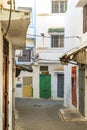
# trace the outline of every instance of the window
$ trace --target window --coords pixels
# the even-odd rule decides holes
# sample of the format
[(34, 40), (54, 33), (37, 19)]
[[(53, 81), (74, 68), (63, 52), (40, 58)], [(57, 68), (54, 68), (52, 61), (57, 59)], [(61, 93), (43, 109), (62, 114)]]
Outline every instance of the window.
[(40, 71), (48, 71), (48, 66), (40, 66)]
[(67, 7), (67, 1), (58, 1), (54, 0), (56, 1), (52, 1), (52, 13), (64, 13), (66, 11)]
[(18, 56), (18, 61), (21, 62), (30, 62), (31, 60), (31, 50), (23, 50), (22, 52), (22, 56)]
[(83, 31), (84, 33), (87, 32), (87, 3), (83, 8)]
[(60, 47), (64, 47), (64, 35), (51, 35), (51, 47), (55, 47), (53, 48)]
[(23, 77), (23, 86), (27, 85), (31, 85), (32, 83), (32, 77)]

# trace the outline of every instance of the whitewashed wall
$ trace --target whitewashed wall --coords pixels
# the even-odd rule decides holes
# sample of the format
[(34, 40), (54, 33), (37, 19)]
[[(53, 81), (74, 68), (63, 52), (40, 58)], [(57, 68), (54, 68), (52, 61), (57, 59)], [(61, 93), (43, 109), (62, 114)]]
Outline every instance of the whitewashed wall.
[(41, 35), (42, 32), (46, 37), (45, 36), (43, 40), (43, 37), (38, 37), (36, 40), (36, 46), (39, 47), (49, 47), (50, 49), (51, 45), (51, 39), (49, 34), (48, 31), (49, 28), (63, 28), (64, 26), (64, 14), (59, 14), (61, 15), (51, 15), (43, 16), (45, 15), (39, 16), (37, 16), (36, 23), (37, 27), (36, 25), (36, 33), (37, 35)]
[[(15, 87), (15, 97), (23, 97), (23, 77), (32, 77), (33, 75), (33, 73), (25, 71), (21, 71), (19, 76), (17, 77), (15, 81), (16, 81), (16, 84), (21, 84), (22, 85), (21, 88), (19, 88)], [(19, 77), (19, 81), (18, 79)]]
[[(77, 3), (77, 0), (73, 1), (74, 0), (68, 0), (68, 8), (65, 19), (65, 49), (64, 47), (65, 51), (66, 52), (67, 52), (76, 47), (79, 45), (81, 45), (83, 42), (84, 37), (82, 40), (83, 30), (83, 11), (82, 7), (76, 7)], [(70, 65), (64, 67), (65, 80), (64, 87), (65, 88), (64, 91), (64, 105), (70, 107), (74, 108), (72, 107), (74, 107), (72, 104), (72, 96), (71, 98), (72, 94), (71, 79), (71, 67), (76, 65), (72, 65), (68, 64)], [(78, 88), (78, 72), (77, 75), (77, 101), (78, 99), (78, 95), (79, 91)], [(77, 110), (78, 108), (78, 103), (77, 105)], [(77, 69), (78, 71), (78, 66)]]
[(33, 66), (33, 97), (38, 98), (39, 98), (39, 66), (35, 65), (37, 66)]
[[(51, 48), (51, 36), (48, 32), (49, 28), (64, 28), (65, 24), (65, 14), (52, 14), (51, 12), (52, 8), (51, 4), (51, 0), (43, 0), (45, 1), (38, 0), (38, 4), (36, 6), (36, 15), (37, 13), (36, 20), (36, 34), (40, 36), (41, 36), (41, 33), (45, 35), (43, 36), (47, 36), (45, 37), (37, 37), (36, 40), (36, 45), (37, 51), (36, 49), (36, 54), (39, 54), (39, 58), (42, 59), (41, 64), (39, 60), (39, 65), (47, 65), (49, 69), (49, 73), (51, 74), (51, 98), (57, 98), (57, 73), (54, 72), (55, 67), (58, 67), (59, 57), (61, 57), (61, 56), (64, 52), (64, 48)], [(49, 61), (46, 61), (47, 60)], [(52, 61), (53, 60), (55, 61)]]

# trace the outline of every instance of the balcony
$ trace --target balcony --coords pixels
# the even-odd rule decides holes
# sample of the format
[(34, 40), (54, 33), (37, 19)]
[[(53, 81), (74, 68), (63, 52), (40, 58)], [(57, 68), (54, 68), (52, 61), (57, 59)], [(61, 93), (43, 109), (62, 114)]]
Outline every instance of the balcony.
[(60, 62), (59, 59), (63, 54), (64, 52), (64, 48), (49, 48), (43, 47), (45, 48), (37, 48), (35, 51), (35, 55), (39, 54), (38, 55), (38, 59), (37, 60), (38, 64), (41, 63), (59, 63)]

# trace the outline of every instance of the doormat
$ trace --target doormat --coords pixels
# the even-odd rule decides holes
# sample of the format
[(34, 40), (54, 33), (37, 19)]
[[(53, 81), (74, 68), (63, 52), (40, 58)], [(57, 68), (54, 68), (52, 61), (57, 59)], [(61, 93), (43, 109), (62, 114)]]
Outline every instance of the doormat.
[(64, 108), (65, 109), (60, 109), (60, 112), (62, 117), (64, 121), (87, 121), (85, 118), (86, 117), (84, 117), (76, 110), (75, 110)]

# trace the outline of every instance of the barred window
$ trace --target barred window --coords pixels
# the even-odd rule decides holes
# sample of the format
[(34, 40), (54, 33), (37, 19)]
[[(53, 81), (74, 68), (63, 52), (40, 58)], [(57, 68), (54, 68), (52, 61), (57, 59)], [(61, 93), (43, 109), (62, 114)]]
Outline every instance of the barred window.
[(18, 61), (21, 62), (30, 62), (31, 60), (31, 50), (30, 49), (28, 50), (23, 50), (22, 52), (22, 56), (18, 56)]
[(60, 47), (64, 47), (64, 35), (51, 35), (51, 47), (55, 47), (53, 48)]
[(32, 83), (32, 77), (23, 77), (23, 86), (26, 85), (31, 85)]
[(66, 11), (67, 7), (67, 1), (52, 1), (52, 13), (64, 13)]

